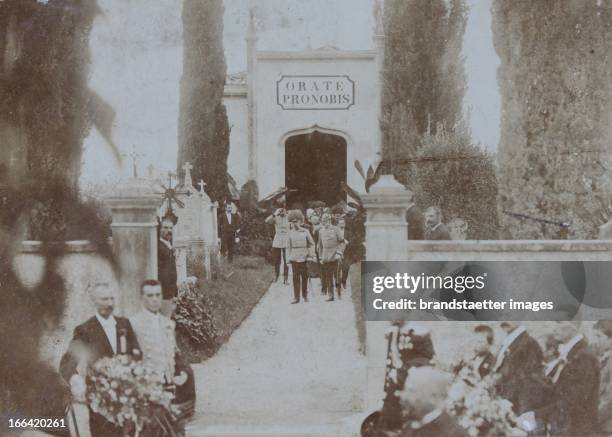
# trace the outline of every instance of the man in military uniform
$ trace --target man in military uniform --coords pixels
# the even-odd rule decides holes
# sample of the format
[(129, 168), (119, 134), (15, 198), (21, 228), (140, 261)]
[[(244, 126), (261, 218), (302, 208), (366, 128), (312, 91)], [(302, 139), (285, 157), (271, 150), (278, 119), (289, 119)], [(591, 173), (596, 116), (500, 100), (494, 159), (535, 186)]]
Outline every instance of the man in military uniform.
[(404, 389), (406, 380), (410, 369), (415, 367), (430, 366), (434, 353), (433, 345), (429, 331), (418, 326), (408, 326), (395, 327), (395, 331), (388, 332), (388, 358), (385, 382), (385, 396), (382, 411), (371, 414), (362, 425), (362, 436), (380, 436), (387, 432), (399, 431), (403, 423), (402, 407), (399, 393)]
[[(333, 280), (334, 272), (337, 271), (338, 264), (342, 259), (345, 247), (345, 243), (343, 234), (337, 227), (332, 225), (331, 220), (331, 214), (325, 212), (322, 217), (322, 225), (318, 231), (318, 238), (316, 243), (317, 253), (319, 257), (319, 262), (321, 266), (321, 280), (323, 288), (323, 292), (328, 295), (327, 301), (334, 301), (334, 291)], [(340, 299), (340, 290), (338, 290), (338, 296)]]

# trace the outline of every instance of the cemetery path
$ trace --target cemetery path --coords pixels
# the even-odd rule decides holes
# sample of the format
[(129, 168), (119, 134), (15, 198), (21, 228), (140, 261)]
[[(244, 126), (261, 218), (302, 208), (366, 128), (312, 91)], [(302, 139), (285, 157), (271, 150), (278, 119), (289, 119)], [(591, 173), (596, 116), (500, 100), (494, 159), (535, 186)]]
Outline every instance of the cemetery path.
[(354, 310), (348, 289), (342, 299), (327, 303), (320, 293), (319, 279), (311, 279), (310, 302), (290, 305), (293, 293), (290, 285), (273, 283), (249, 316), (216, 355), (202, 364), (194, 365), (197, 387), (197, 401), (195, 418), (187, 426), (187, 436), (347, 436), (358, 435), (362, 414), (365, 376), (365, 357), (359, 353)]

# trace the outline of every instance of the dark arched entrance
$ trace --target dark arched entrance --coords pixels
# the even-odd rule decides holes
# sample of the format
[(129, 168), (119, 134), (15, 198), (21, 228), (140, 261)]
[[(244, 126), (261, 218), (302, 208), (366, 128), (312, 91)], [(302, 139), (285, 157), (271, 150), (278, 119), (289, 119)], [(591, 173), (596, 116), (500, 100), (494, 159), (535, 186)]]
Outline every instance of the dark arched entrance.
[(287, 188), (291, 190), (288, 195), (287, 203), (289, 207), (297, 203), (305, 207), (309, 201), (322, 201), (329, 205), (333, 205), (346, 198), (341, 186), (346, 180), (347, 168), (347, 143), (341, 136), (314, 131), (310, 133), (297, 135), (288, 138), (285, 143), (285, 180)]

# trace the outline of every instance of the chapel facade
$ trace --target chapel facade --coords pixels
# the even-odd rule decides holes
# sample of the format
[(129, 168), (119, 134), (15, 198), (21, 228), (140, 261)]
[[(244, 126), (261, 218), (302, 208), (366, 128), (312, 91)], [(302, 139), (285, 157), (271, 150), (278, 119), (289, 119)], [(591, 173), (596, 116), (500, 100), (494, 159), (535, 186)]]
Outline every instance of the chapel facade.
[(329, 46), (314, 50), (298, 51), (261, 51), (256, 48), (257, 39), (252, 20), (247, 35), (247, 71), (228, 75), (224, 92), (224, 98), (230, 129), (230, 151), (227, 169), (239, 187), (249, 180), (257, 181), (260, 199), (282, 187), (289, 187), (288, 204), (320, 200), (330, 204), (346, 199), (341, 189), (342, 181), (358, 191), (363, 191), (363, 181), (354, 164), (357, 159), (365, 169), (380, 159), (381, 137), (379, 123), (384, 40), (381, 24), (378, 19), (372, 49), (367, 50), (342, 50)]

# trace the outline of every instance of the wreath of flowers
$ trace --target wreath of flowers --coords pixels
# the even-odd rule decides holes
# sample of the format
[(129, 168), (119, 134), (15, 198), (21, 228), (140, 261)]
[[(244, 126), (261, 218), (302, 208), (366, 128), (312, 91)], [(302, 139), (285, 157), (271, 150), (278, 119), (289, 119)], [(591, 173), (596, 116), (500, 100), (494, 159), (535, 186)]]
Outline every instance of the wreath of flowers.
[(162, 376), (126, 355), (117, 355), (111, 358), (103, 358), (96, 362), (88, 378), (88, 403), (93, 411), (103, 416), (109, 421), (123, 429), (126, 435), (138, 435), (147, 424), (159, 423), (160, 418), (167, 417), (174, 414), (174, 408), (171, 403), (175, 395), (165, 389)]
[(466, 429), (469, 435), (474, 437), (483, 436), (515, 435), (518, 430), (516, 417), (512, 410), (512, 403), (506, 399), (499, 397), (495, 392), (495, 376), (489, 376), (482, 378), (478, 375), (477, 371), (468, 366), (463, 366), (457, 374), (450, 387), (447, 400), (447, 411), (457, 418), (459, 425)]

